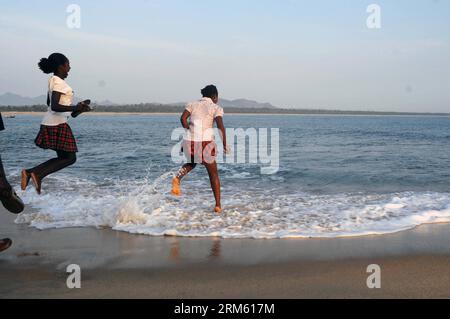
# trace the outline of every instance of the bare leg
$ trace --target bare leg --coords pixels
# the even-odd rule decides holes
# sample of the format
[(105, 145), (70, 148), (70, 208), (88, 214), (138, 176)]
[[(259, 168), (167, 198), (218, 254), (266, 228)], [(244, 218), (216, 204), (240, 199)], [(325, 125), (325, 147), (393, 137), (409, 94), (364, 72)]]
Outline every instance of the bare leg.
[(176, 176), (173, 178), (172, 183), (172, 194), (176, 196), (180, 196), (181, 195), (181, 191), (180, 187), (181, 179), (184, 177), (191, 171), (195, 168), (197, 164), (193, 163), (188, 163), (184, 165), (183, 165)]
[(47, 176), (64, 168), (74, 164), (76, 161), (76, 153), (73, 152), (57, 151), (57, 158), (52, 159), (33, 168), (22, 172), (22, 189), (25, 189), (28, 184), (29, 177), (31, 178), (35, 186), (36, 190), (40, 195), (41, 191), (41, 184), (43, 179)]
[(35, 173), (40, 180), (42, 180), (47, 176), (64, 168), (68, 166), (73, 165), (76, 161), (76, 153), (72, 153), (63, 151), (57, 151), (57, 157), (49, 160), (33, 168), (25, 171), (29, 174)]
[(183, 165), (176, 176), (176, 178), (178, 178), (180, 180), (196, 167), (197, 164), (193, 163), (188, 163), (184, 165)]
[(212, 189), (214, 194), (216, 204), (215, 211), (220, 214), (222, 210), (221, 205), (221, 193), (219, 176), (217, 168), (217, 163), (216, 162), (209, 164), (205, 164), (206, 169), (207, 169), (210, 180), (211, 186)]
[(10, 191), (11, 189), (11, 187), (9, 183), (6, 178), (6, 176), (1, 159), (1, 156), (0, 158), (0, 190)]

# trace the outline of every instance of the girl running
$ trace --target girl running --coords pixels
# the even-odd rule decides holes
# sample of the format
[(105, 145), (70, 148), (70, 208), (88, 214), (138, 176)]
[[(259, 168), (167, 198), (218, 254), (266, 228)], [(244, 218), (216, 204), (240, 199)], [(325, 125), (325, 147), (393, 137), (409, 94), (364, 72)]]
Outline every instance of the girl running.
[(182, 178), (195, 168), (198, 164), (202, 164), (206, 167), (210, 180), (216, 203), (215, 208), (216, 213), (222, 213), (220, 182), (215, 158), (216, 154), (216, 145), (214, 139), (213, 123), (216, 123), (221, 135), (225, 153), (228, 152), (226, 140), (225, 128), (223, 122), (223, 117), (224, 113), (223, 108), (217, 105), (219, 98), (217, 89), (214, 85), (210, 85), (201, 90), (203, 98), (199, 101), (187, 104), (186, 108), (181, 117), (182, 126), (187, 130), (187, 137), (183, 143), (183, 151), (188, 159), (188, 163), (184, 165), (173, 179), (172, 184), (172, 194), (176, 196), (181, 196), (180, 182)]
[(84, 112), (91, 111), (89, 99), (72, 106), (73, 94), (73, 90), (65, 81), (71, 68), (69, 61), (63, 54), (57, 53), (53, 53), (47, 58), (42, 58), (38, 64), (39, 68), (46, 74), (53, 73), (48, 82), (48, 89), (47, 100), (48, 110), (44, 117), (38, 134), (35, 140), (35, 144), (42, 149), (50, 149), (56, 151), (57, 157), (30, 169), (23, 169), (21, 176), (21, 186), (22, 190), (26, 189), (31, 179), (38, 194), (41, 194), (41, 184), (43, 179), (50, 174), (58, 171), (75, 163), (76, 159), (77, 145), (70, 126), (67, 124), (69, 116), (75, 117)]

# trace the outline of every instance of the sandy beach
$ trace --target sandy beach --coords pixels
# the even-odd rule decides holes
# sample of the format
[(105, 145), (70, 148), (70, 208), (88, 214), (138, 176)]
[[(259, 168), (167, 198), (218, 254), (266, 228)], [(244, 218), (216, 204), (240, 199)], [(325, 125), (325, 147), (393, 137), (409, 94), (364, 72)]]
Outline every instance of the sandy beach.
[[(331, 239), (261, 240), (245, 240), (233, 239), (156, 237), (132, 235), (107, 229), (82, 228), (60, 229), (41, 231), (14, 223), (15, 216), (8, 214), (2, 209), (0, 213), (0, 237), (11, 237), (14, 241), (13, 247), (0, 254), (0, 298), (450, 298), (450, 253), (449, 236), (450, 224), (425, 225), (411, 230), (388, 235)], [(82, 270), (82, 289), (68, 289), (66, 285), (66, 267), (70, 264), (79, 264)], [(366, 284), (367, 276), (366, 269), (369, 264), (377, 264), (381, 267), (382, 289), (368, 289)]]

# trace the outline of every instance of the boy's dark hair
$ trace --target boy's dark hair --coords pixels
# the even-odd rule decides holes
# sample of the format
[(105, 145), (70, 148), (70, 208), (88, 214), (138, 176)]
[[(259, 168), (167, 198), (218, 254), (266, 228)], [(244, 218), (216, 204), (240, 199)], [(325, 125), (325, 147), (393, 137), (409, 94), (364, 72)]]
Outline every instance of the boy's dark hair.
[(209, 85), (207, 86), (201, 90), (201, 93), (203, 97), (213, 98), (214, 97), (218, 96), (218, 91), (215, 85)]
[(41, 58), (39, 63), (38, 64), (39, 69), (40, 69), (45, 73), (47, 74), (56, 72), (58, 68), (60, 65), (64, 65), (68, 60), (66, 56), (60, 53), (53, 53), (47, 58)]

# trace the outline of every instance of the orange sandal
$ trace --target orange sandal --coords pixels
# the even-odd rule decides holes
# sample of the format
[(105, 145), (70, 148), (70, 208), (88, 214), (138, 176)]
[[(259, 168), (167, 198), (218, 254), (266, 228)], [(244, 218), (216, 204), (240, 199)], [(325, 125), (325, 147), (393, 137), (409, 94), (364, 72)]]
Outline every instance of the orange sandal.
[(31, 177), (30, 174), (27, 173), (25, 169), (23, 169), (21, 173), (21, 188), (24, 192), (25, 191), (29, 183)]
[(41, 193), (41, 181), (38, 176), (34, 173), (31, 173), (30, 176), (35, 188), (37, 193), (40, 195)]

